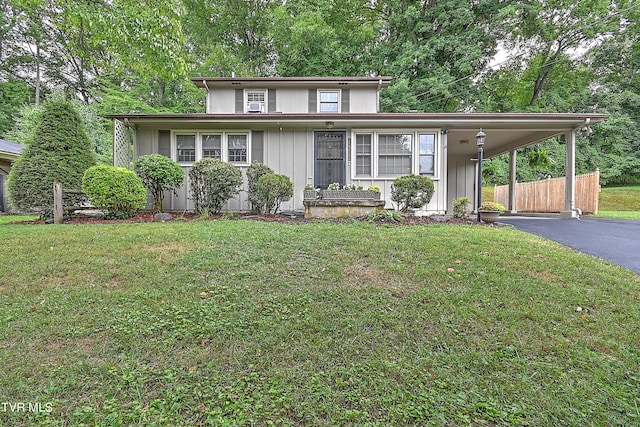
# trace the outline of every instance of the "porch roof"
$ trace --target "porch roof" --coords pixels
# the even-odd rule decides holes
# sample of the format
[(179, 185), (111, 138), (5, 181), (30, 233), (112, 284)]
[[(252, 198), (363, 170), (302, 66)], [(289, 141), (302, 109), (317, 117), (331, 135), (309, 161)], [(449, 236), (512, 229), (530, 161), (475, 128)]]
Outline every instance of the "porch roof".
[(375, 113), (371, 114), (349, 113), (329, 114), (325, 113), (307, 114), (214, 114), (190, 113), (188, 114), (120, 114), (107, 116), (112, 119), (123, 120), (133, 125), (152, 126), (161, 124), (165, 126), (183, 126), (203, 127), (207, 125), (216, 125), (254, 127), (259, 126), (265, 129), (273, 127), (304, 127), (316, 129), (387, 129), (401, 131), (406, 128), (435, 129), (448, 133), (448, 150), (450, 154), (467, 155), (473, 157), (477, 151), (475, 135), (481, 127), (487, 135), (484, 148), (485, 156), (491, 157), (559, 135), (601, 122), (610, 116), (604, 114), (588, 113)]

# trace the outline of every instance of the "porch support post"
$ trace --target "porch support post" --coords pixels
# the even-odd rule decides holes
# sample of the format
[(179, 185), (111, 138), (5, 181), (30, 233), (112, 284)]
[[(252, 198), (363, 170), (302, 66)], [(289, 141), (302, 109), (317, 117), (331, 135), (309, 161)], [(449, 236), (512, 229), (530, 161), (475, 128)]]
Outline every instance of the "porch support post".
[(575, 158), (576, 130), (565, 132), (566, 146), (566, 161), (565, 184), (565, 208), (561, 213), (561, 218), (578, 218), (579, 216), (575, 204)]
[(516, 188), (517, 184), (516, 177), (516, 163), (517, 153), (515, 149), (510, 151), (509, 162), (509, 191), (508, 210), (512, 213), (517, 213), (516, 204)]

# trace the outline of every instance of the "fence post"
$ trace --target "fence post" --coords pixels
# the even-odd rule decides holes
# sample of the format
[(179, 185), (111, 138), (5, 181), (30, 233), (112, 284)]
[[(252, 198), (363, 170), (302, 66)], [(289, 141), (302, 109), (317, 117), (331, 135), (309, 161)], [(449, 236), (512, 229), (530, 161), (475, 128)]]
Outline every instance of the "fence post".
[(54, 224), (61, 224), (63, 221), (63, 205), (62, 188), (62, 184), (59, 182), (54, 182), (53, 187), (53, 206)]

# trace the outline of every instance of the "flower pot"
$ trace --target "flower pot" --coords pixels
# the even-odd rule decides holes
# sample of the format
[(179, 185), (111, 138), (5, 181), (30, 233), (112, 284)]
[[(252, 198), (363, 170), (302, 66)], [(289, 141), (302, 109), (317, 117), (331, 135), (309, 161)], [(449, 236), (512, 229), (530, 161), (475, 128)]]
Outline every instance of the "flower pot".
[(497, 222), (499, 218), (501, 212), (499, 211), (493, 211), (481, 210), (479, 211), (480, 215), (480, 220), (484, 222), (489, 224)]

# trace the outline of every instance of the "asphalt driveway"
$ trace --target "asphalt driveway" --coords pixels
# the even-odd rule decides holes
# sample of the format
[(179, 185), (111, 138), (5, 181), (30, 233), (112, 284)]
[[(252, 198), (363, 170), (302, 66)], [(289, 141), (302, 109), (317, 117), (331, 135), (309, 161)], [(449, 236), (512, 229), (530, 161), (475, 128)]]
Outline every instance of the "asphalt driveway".
[(520, 230), (544, 237), (583, 252), (625, 267), (640, 274), (640, 221), (597, 218), (567, 219), (531, 217), (501, 217), (499, 222), (512, 225)]

